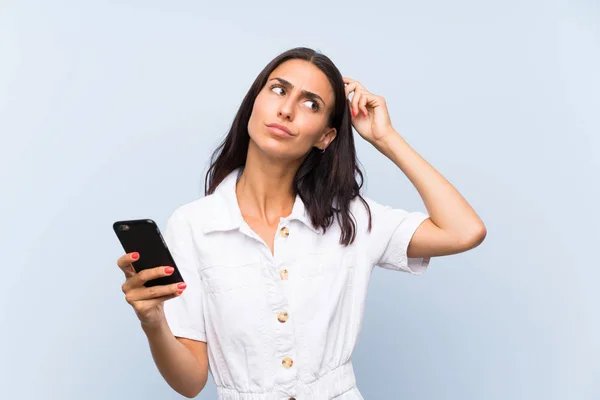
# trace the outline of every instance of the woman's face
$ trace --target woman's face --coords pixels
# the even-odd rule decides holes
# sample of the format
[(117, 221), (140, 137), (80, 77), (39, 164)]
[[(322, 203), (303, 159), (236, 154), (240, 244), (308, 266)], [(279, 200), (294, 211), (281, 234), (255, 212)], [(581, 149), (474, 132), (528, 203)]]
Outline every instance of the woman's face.
[(266, 84), (256, 98), (248, 126), (248, 130), (251, 141), (250, 145), (255, 145), (262, 151), (272, 157), (290, 159), (296, 159), (303, 158), (314, 146), (324, 150), (335, 137), (336, 133), (335, 128), (328, 127), (329, 116), (333, 109), (335, 100), (332, 88), (325, 74), (314, 65), (303, 60), (289, 60), (278, 66), (269, 76)]

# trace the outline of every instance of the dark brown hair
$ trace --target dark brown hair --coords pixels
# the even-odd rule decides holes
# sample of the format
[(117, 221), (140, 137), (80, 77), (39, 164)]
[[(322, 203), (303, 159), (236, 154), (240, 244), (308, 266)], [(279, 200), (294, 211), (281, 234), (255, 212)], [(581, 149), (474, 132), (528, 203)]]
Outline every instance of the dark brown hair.
[(324, 232), (332, 223), (335, 215), (341, 228), (340, 244), (347, 245), (354, 241), (356, 234), (356, 222), (350, 211), (350, 202), (357, 197), (362, 201), (369, 215), (368, 229), (371, 230), (371, 217), (369, 205), (360, 194), (364, 179), (358, 164), (354, 142), (349, 108), (345, 93), (345, 87), (341, 73), (328, 57), (309, 48), (299, 47), (284, 52), (270, 62), (257, 77), (243, 100), (227, 135), (211, 156), (211, 163), (205, 178), (205, 195), (212, 194), (225, 177), (236, 169), (245, 165), (249, 142), (249, 136), (247, 128), (255, 100), (273, 70), (286, 61), (296, 59), (308, 61), (320, 69), (327, 77), (334, 91), (335, 105), (329, 117), (329, 127), (336, 127), (337, 135), (324, 153), (314, 147), (303, 161), (294, 179), (294, 190), (304, 203), (314, 228), (322, 228)]

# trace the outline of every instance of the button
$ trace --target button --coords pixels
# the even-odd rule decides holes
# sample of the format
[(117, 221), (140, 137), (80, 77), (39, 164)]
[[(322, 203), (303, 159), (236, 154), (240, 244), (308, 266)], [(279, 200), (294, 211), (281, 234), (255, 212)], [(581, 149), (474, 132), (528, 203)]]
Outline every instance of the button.
[(284, 269), (280, 271), (280, 278), (283, 280), (287, 280), (288, 278), (288, 271), (285, 269)]
[(293, 360), (289, 357), (285, 357), (282, 361), (282, 363), (283, 367), (288, 369), (291, 368), (293, 364)]
[(279, 313), (277, 319), (278, 317), (279, 322), (284, 323), (288, 320), (288, 313), (284, 311), (283, 311)]
[(280, 231), (280, 235), (285, 238), (289, 237), (289, 229), (286, 227), (282, 227)]

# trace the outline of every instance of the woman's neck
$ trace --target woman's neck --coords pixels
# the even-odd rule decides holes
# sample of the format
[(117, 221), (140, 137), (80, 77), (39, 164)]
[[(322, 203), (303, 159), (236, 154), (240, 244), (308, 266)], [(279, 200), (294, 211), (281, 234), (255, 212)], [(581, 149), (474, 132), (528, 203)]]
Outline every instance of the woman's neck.
[(248, 152), (246, 163), (241, 176), (236, 186), (236, 193), (239, 206), (243, 216), (254, 219), (258, 219), (270, 224), (279, 222), (279, 218), (288, 216), (292, 210), (296, 196), (293, 189), (293, 182), (300, 162), (293, 163), (270, 159), (258, 154), (257, 150), (252, 145)]

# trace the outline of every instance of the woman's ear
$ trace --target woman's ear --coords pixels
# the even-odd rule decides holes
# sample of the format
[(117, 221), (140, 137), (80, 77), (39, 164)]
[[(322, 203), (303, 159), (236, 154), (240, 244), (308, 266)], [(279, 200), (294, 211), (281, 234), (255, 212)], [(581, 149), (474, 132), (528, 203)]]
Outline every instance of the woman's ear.
[(333, 128), (328, 128), (321, 136), (320, 140), (315, 144), (315, 147), (317, 147), (322, 150), (326, 149), (336, 137), (337, 133), (336, 129), (332, 127)]

